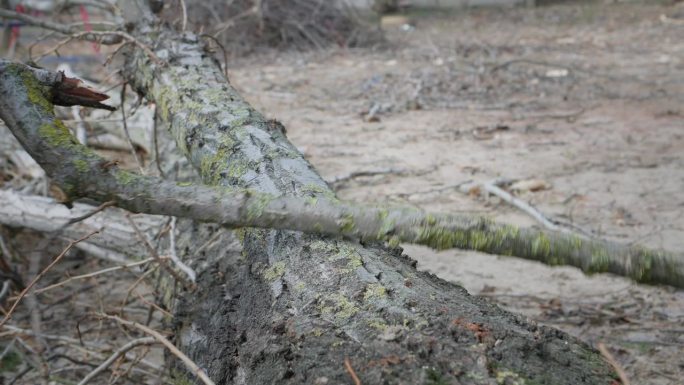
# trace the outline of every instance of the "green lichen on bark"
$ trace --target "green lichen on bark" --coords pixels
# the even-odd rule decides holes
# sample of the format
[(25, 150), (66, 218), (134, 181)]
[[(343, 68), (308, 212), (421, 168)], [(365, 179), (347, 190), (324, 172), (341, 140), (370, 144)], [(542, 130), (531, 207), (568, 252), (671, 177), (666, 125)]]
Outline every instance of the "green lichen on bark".
[(247, 203), (247, 220), (252, 221), (262, 216), (265, 209), (275, 198), (275, 197), (269, 194), (263, 193), (254, 193), (249, 199)]
[(41, 84), (30, 71), (22, 66), (17, 64), (18, 65), (12, 65), (8, 70), (20, 76), (24, 85), (26, 88), (28, 98), (31, 103), (42, 108), (44, 112), (52, 114), (54, 110), (54, 107), (51, 101), (52, 95), (52, 88), (49, 86)]
[(302, 292), (306, 287), (306, 283), (302, 281), (298, 281), (294, 287), (294, 290), (297, 292)]
[(232, 152), (232, 147), (219, 147), (216, 153), (210, 156), (205, 156), (201, 159), (200, 166), (200, 173), (205, 181), (210, 185), (218, 185), (223, 177), (223, 171), (226, 165), (229, 165), (229, 169), (228, 176), (238, 178), (242, 176), (247, 169), (244, 161), (239, 160), (230, 161), (229, 159)]
[(38, 129), (38, 134), (49, 144), (56, 147), (67, 147), (73, 149), (80, 148), (80, 146), (67, 127), (60, 120), (56, 119), (52, 122), (42, 124)]
[(344, 321), (350, 318), (359, 312), (359, 308), (355, 304), (342, 294), (337, 293), (326, 296), (319, 305), (319, 311), (325, 315), (333, 315), (336, 321)]
[(334, 261), (346, 259), (347, 261), (345, 267), (338, 270), (342, 273), (349, 273), (354, 271), (363, 265), (363, 261), (357, 249), (346, 243), (333, 244), (320, 241), (314, 241), (310, 246), (313, 251), (319, 251), (328, 255), (327, 259), (330, 261)]
[[(667, 257), (663, 254), (659, 254), (656, 252), (641, 249), (636, 256), (632, 257), (632, 260), (637, 260), (636, 265), (631, 273), (631, 276), (635, 281), (648, 283), (652, 282), (654, 260), (659, 259), (664, 261)], [(672, 268), (665, 270), (669, 271), (676, 271)]]
[(145, 179), (145, 177), (128, 171), (122, 170), (118, 170), (114, 175), (117, 182), (123, 186), (128, 186), (133, 184), (137, 184)]
[(270, 266), (264, 270), (263, 275), (264, 279), (268, 281), (274, 281), (279, 278), (282, 277), (285, 272), (286, 268), (286, 263), (283, 261), (279, 261)]
[(496, 372), (496, 378), (497, 384), (502, 385), (529, 385), (527, 381), (519, 375), (519, 374), (509, 370), (502, 370)]
[(381, 222), (377, 235), (377, 239), (386, 239), (389, 234), (392, 234), (395, 228), (395, 222), (393, 219), (389, 219), (389, 209), (379, 209), (377, 217)]
[(512, 254), (512, 250), (504, 248), (504, 245), (513, 244), (519, 236), (519, 230), (516, 226), (506, 225), (493, 225), (487, 220), (481, 218), (477, 224), (466, 229), (461, 229), (453, 230), (438, 223), (433, 225), (425, 224), (421, 227), (417, 237), (409, 241), (428, 246), (437, 250), (442, 250), (452, 248), (457, 248), (481, 251), (486, 252), (496, 252), (507, 255)]
[(305, 184), (301, 189), (302, 195), (317, 196), (323, 197), (328, 199), (332, 203), (340, 202), (339, 201), (333, 192), (327, 188), (323, 186), (315, 184)]
[[(228, 176), (232, 178), (241, 178), (250, 168), (249, 161), (239, 158), (232, 161), (228, 164)], [(227, 158), (228, 153), (224, 154)]]
[(84, 173), (88, 172), (90, 168), (90, 166), (88, 162), (82, 159), (77, 159), (73, 161), (73, 163), (77, 171)]
[(387, 323), (383, 320), (371, 319), (367, 321), (368, 326), (379, 331), (385, 331), (388, 327)]
[(593, 245), (592, 247), (590, 259), (589, 264), (585, 270), (587, 274), (599, 273), (607, 271), (610, 265), (611, 259), (606, 249), (599, 245)]
[(549, 238), (543, 233), (539, 233), (536, 238), (532, 240), (531, 245), (531, 250), (533, 255), (541, 257), (548, 257), (551, 253), (551, 243)]
[(339, 227), (339, 231), (343, 234), (351, 234), (354, 232), (355, 228), (354, 216), (350, 213), (345, 213), (340, 216), (337, 222)]
[(364, 292), (364, 300), (366, 301), (385, 298), (387, 295), (387, 290), (382, 284), (378, 283), (372, 283), (374, 284), (369, 284)]

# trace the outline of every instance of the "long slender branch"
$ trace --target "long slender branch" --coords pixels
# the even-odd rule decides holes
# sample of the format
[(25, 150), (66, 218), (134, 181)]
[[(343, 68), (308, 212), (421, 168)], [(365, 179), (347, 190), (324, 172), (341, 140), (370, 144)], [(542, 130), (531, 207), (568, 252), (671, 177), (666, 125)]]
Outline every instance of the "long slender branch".
[(333, 196), (304, 199), (290, 196), (276, 196), (244, 189), (210, 187), (202, 185), (183, 185), (106, 166), (107, 161), (76, 141), (65, 126), (54, 115), (52, 105), (52, 88), (57, 80), (55, 74), (49, 71), (0, 61), (0, 116), (24, 147), (71, 199), (86, 197), (102, 202), (115, 201), (117, 206), (133, 212), (185, 217), (200, 221), (217, 223), (231, 227), (254, 227), (286, 229), (366, 240), (379, 240), (397, 244), (401, 242), (421, 244), (437, 249), (461, 248), (540, 261), (548, 264), (576, 266), (589, 273), (606, 272), (629, 277), (639, 282), (667, 284), (684, 288), (684, 258), (670, 253), (596, 240), (587, 240), (578, 236), (498, 224), (486, 218), (460, 215), (430, 214), (416, 208), (368, 206), (341, 202)]
[(65, 280), (59, 282), (36, 290), (32, 293), (39, 294), (67, 284), (73, 281), (81, 279), (90, 278), (103, 274), (111, 272), (120, 270), (127, 269), (138, 266), (154, 261), (154, 258), (148, 258), (143, 260), (122, 265), (115, 266), (107, 268), (97, 271), (75, 276), (71, 276)]
[[(25, 14), (4, 9), (0, 9), (0, 18), (19, 20), (28, 24), (57, 32), (66, 35), (70, 35), (81, 32), (78, 28), (41, 19)], [(87, 32), (78, 34), (78, 38), (89, 41), (98, 42), (102, 44), (112, 45), (121, 43), (124, 38), (123, 34), (113, 32)]]

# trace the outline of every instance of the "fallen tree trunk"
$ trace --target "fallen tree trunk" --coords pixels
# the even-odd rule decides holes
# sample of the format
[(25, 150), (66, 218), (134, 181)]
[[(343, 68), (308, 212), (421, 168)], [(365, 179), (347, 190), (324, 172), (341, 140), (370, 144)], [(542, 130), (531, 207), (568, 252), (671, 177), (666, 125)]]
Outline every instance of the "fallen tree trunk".
[[(237, 232), (242, 252), (224, 245), (232, 236), (218, 226), (188, 223), (179, 236), (184, 258), (198, 273), (197, 291), (176, 293), (180, 301), (174, 323), (177, 344), (219, 384), (324, 383), (349, 382), (349, 371), (354, 370), (364, 383), (453, 384), (531, 383), (550, 384), (610, 384), (613, 372), (597, 353), (584, 344), (558, 331), (534, 325), (467, 294), (463, 289), (415, 270), (414, 263), (399, 250), (289, 231), (248, 229)], [(193, 35), (183, 35), (149, 24), (138, 24), (135, 36), (150, 45), (166, 65), (155, 65), (144, 50), (132, 48), (126, 67), (126, 75), (135, 87), (158, 105), (159, 111), (182, 149), (207, 184), (247, 188), (267, 194), (330, 198), (333, 193), (284, 136), (277, 123), (267, 121), (238, 96)], [(179, 370), (175, 372), (179, 382), (193, 375)], [(351, 370), (343, 365), (349, 356)]]
[[(227, 252), (219, 241), (199, 255), (192, 253), (222, 229), (193, 223), (180, 236), (187, 246), (184, 257), (198, 270), (198, 292), (182, 294), (175, 323), (179, 345), (219, 384), (323, 383), (348, 383), (350, 378), (343, 364), (346, 356), (364, 383), (436, 384), (441, 383), (484, 384), (527, 381), (545, 384), (609, 384), (614, 375), (596, 352), (582, 343), (555, 330), (538, 327), (470, 295), (461, 288), (415, 270), (415, 263), (398, 250), (282, 230), (246, 230), (240, 233), (243, 253)], [(141, 49), (131, 52), (124, 73), (138, 91), (157, 103), (160, 117), (165, 121), (182, 150), (207, 184), (248, 188), (275, 195), (330, 197), (333, 193), (285, 136), (277, 123), (266, 119), (239, 96), (196, 39), (140, 22), (135, 33), (140, 39), (155, 34), (154, 51), (166, 55), (168, 66), (155, 66)]]

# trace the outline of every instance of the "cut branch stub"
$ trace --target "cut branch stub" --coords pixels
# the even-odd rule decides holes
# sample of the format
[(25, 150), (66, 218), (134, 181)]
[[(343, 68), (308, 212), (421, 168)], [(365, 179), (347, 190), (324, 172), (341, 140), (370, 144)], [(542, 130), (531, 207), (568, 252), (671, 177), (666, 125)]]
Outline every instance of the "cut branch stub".
[(108, 95), (96, 91), (82, 85), (83, 83), (80, 79), (67, 77), (63, 72), (59, 72), (62, 78), (58, 80), (53, 88), (53, 96), (52, 101), (55, 105), (64, 106), (74, 106), (76, 105), (113, 111), (117, 108), (100, 103), (105, 100), (110, 99)]

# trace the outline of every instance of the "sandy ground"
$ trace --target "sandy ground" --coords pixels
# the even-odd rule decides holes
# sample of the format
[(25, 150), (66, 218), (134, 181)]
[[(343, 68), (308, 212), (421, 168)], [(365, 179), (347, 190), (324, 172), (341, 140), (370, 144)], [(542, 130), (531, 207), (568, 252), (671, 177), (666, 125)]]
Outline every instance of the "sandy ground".
[[(407, 32), (395, 27), (389, 31), (390, 50), (341, 50), (312, 54), (274, 54), (231, 64), (231, 80), (254, 105), (287, 125), (288, 135), (343, 198), (363, 202), (397, 202), (413, 204), (431, 211), (483, 213), (498, 220), (528, 226), (538, 225), (533, 219), (495, 198), (464, 194), (458, 187), (469, 181), (484, 182), (499, 178), (544, 181), (550, 188), (536, 192), (522, 191), (516, 195), (537, 207), (550, 218), (606, 239), (677, 251), (684, 249), (684, 108), (684, 21), (661, 18), (683, 9), (670, 6), (613, 5), (609, 6), (563, 6), (513, 10), (475, 10), (459, 13), (414, 15), (415, 28)], [(633, 384), (684, 384), (684, 291), (663, 287), (641, 286), (611, 275), (586, 276), (574, 268), (556, 268), (522, 260), (458, 251), (435, 252), (421, 247), (405, 246), (406, 253), (419, 260), (419, 267), (466, 287), (474, 295), (484, 295), (504, 307), (548, 325), (556, 326), (593, 344), (604, 342), (626, 371)]]

